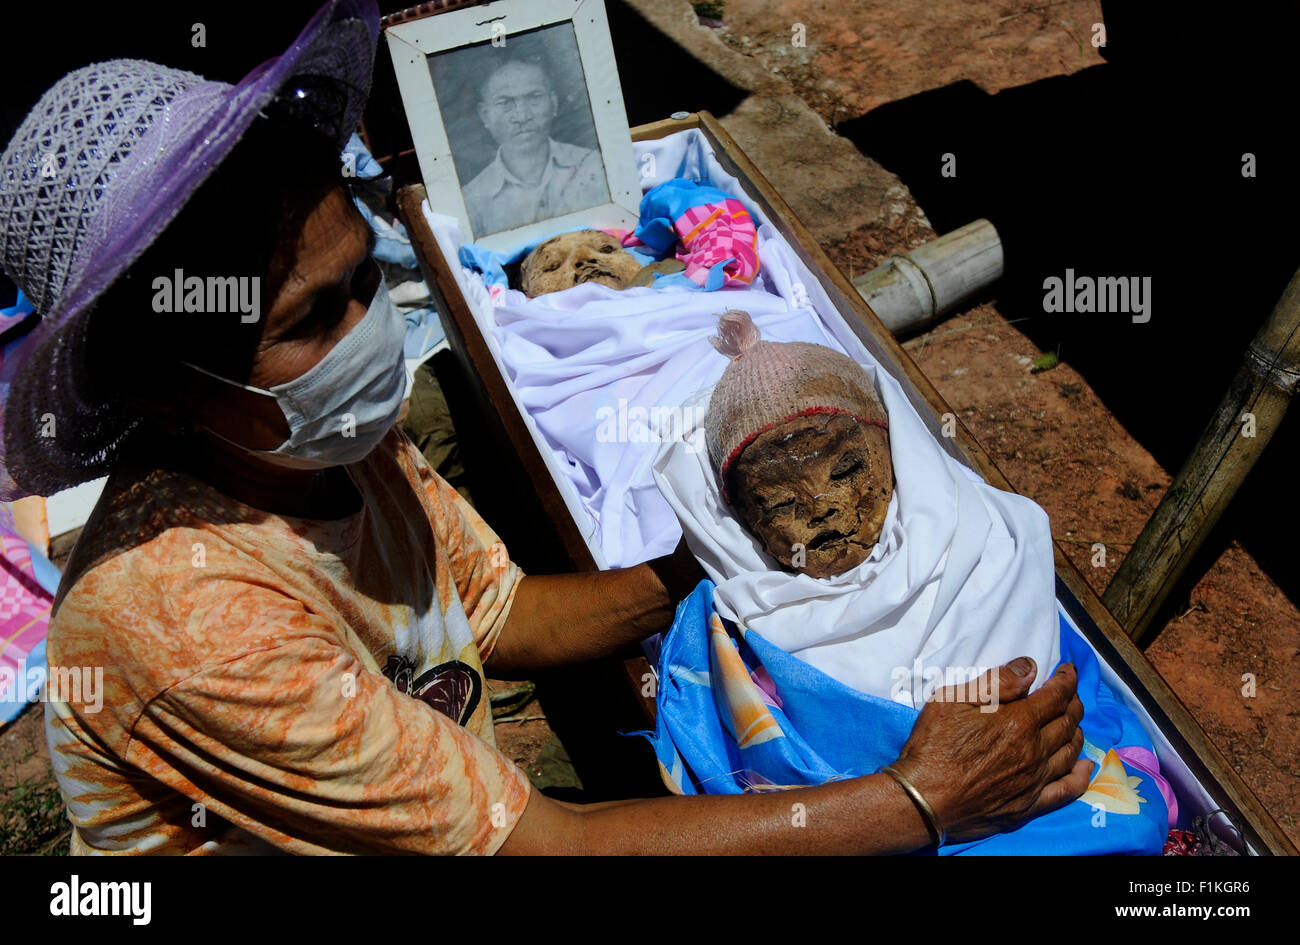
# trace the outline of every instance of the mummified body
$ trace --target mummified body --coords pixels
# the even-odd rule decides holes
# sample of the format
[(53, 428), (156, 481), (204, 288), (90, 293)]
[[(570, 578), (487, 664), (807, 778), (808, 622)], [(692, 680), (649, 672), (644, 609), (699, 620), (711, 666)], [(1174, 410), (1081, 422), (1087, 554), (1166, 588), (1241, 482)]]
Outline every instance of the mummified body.
[(744, 449), (731, 468), (730, 492), (734, 506), (766, 550), (786, 568), (822, 578), (839, 574), (863, 562), (879, 538), (894, 486), (887, 431), (845, 414), (815, 414), (790, 419), (761, 434)]
[(580, 230), (560, 234), (544, 241), (532, 250), (524, 260), (520, 272), (522, 291), (531, 298), (590, 282), (620, 289), (628, 287), (641, 271), (641, 264), (612, 237), (598, 230)]
[(715, 346), (733, 359), (713, 393), (706, 423), (709, 451), (725, 497), (767, 552), (785, 568), (821, 578), (839, 575), (865, 561), (879, 537), (894, 487), (886, 414), (863, 368), (845, 356), (817, 344), (763, 342), (746, 312), (727, 312), (722, 318)]

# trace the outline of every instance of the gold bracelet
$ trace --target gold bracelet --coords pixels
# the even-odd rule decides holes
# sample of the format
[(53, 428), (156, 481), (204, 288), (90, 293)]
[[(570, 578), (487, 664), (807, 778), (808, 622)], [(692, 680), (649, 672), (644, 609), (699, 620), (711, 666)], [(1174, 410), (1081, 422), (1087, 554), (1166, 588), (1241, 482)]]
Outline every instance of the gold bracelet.
[(880, 769), (880, 773), (886, 773), (898, 782), (922, 814), (927, 823), (927, 827), (934, 838), (935, 846), (942, 846), (946, 841), (946, 833), (934, 810), (917, 789), (900, 773), (891, 766), (887, 765)]

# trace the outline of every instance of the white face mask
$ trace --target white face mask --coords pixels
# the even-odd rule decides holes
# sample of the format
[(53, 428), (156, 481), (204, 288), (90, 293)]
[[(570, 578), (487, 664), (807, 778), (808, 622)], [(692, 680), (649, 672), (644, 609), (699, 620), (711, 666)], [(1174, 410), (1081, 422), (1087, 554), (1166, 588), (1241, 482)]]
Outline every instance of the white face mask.
[(392, 302), (381, 280), (365, 315), (318, 363), (300, 377), (266, 390), (228, 380), (188, 362), (181, 363), (225, 383), (275, 399), (291, 429), (289, 439), (275, 450), (254, 449), (232, 444), (276, 464), (295, 469), (317, 469), (357, 462), (369, 454), (396, 422), (407, 383), (403, 355), (405, 321)]

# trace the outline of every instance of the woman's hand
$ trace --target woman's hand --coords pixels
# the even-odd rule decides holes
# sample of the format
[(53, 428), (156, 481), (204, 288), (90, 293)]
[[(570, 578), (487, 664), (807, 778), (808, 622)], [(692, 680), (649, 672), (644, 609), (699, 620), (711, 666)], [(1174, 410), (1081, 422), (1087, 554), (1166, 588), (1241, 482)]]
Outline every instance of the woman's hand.
[(1034, 661), (1024, 656), (986, 674), (978, 683), (939, 690), (925, 706), (894, 766), (921, 794), (932, 807), (951, 840), (971, 840), (1014, 827), (1035, 816), (1065, 805), (1084, 793), (1092, 771), (1092, 763), (1078, 758), (1084, 739), (1078, 726), (1084, 712), (1076, 693), (1077, 676), (1073, 665), (1064, 663), (1041, 689), (1026, 697), (1037, 671)]
[(706, 575), (690, 552), (683, 537), (673, 553), (629, 568), (571, 574), (525, 576), (521, 581), (504, 628), (484, 668), (497, 678), (531, 678), (535, 673), (626, 653), (631, 647), (652, 635), (670, 629), (677, 606)]
[(674, 608), (693, 591), (698, 584), (708, 576), (690, 550), (683, 535), (671, 554), (647, 562), (648, 566), (653, 570), (665, 587), (673, 603)]

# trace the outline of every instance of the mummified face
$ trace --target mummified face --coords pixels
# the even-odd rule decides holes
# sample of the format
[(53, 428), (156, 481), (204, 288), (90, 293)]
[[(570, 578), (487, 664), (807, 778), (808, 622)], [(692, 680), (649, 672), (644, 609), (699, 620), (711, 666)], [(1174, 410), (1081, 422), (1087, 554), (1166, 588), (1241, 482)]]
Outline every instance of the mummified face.
[(617, 240), (596, 230), (581, 230), (558, 235), (540, 244), (526, 258), (521, 268), (521, 283), (523, 291), (531, 298), (588, 282), (594, 282), (617, 289), (625, 289), (641, 269), (637, 260), (623, 249)]
[(766, 551), (786, 568), (820, 578), (841, 574), (864, 561), (879, 538), (893, 490), (893, 473), (887, 431), (844, 414), (819, 414), (792, 418), (759, 435), (736, 459), (729, 470), (728, 490), (733, 506)]

